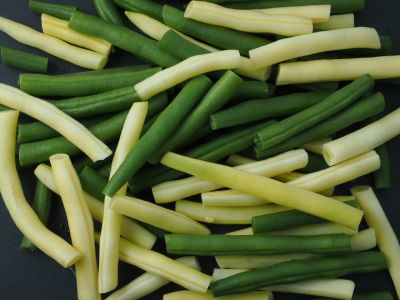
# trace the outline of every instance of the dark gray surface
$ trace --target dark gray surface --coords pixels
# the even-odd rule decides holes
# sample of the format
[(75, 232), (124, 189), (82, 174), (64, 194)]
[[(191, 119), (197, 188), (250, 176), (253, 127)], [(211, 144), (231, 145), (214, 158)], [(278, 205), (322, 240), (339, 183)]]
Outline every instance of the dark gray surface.
[[(22, 234), (17, 230), (5, 208), (4, 203), (0, 199), (0, 299), (60, 299), (76, 299), (75, 279), (72, 271), (63, 268), (40, 252), (32, 253), (28, 251), (18, 249)], [(398, 22), (398, 12), (400, 8), (400, 2), (393, 0), (371, 1), (367, 2), (367, 10), (357, 16), (357, 25), (371, 26), (377, 28), (381, 34), (391, 35), (393, 39), (393, 53), (400, 53), (400, 26)], [(377, 193), (392, 225), (399, 237), (400, 235), (400, 221), (399, 214), (400, 206), (398, 197), (400, 190), (400, 160), (398, 154), (400, 147), (400, 137), (389, 142), (389, 150), (392, 160), (393, 188), (389, 190), (379, 191)], [(33, 27), (40, 30), (40, 18), (29, 10), (27, 1), (5, 0), (0, 0), (0, 15)], [(387, 271), (373, 274), (348, 277), (355, 280), (357, 285), (356, 291), (361, 292), (389, 290), (395, 295), (391, 281)], [(35, 53), (45, 55), (50, 58), (50, 73), (55, 74), (76, 71), (80, 69), (34, 49), (20, 44), (0, 32), (0, 46), (6, 46), (29, 50)], [(50, 228), (58, 234), (69, 240), (65, 217), (62, 209), (56, 199), (53, 207)], [(377, 85), (376, 90), (383, 92), (387, 100), (387, 111), (391, 111), (400, 105), (400, 87)], [(19, 71), (5, 66), (0, 63), (0, 82), (16, 86)], [(119, 51), (112, 55), (109, 66), (132, 64), (138, 62), (134, 57), (123, 51)], [(34, 179), (31, 168), (20, 172), (27, 198), (31, 201), (33, 193)], [(120, 276), (121, 286), (132, 280), (139, 271), (132, 267), (121, 263)], [(94, 12), (91, 0), (76, 0), (67, 2), (77, 4), (82, 11)], [(163, 292), (170, 291), (178, 288), (173, 284), (144, 299), (162, 299)], [(204, 269), (209, 272), (214, 261), (202, 258), (201, 262)], [(292, 295), (277, 295), (276, 299), (307, 299), (309, 298)]]

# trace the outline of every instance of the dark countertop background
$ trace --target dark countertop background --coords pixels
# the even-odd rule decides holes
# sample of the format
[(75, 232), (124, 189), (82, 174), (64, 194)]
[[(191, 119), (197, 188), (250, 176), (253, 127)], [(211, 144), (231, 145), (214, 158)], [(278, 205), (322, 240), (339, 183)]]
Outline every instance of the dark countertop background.
[[(72, 270), (65, 269), (38, 251), (32, 253), (28, 251), (19, 249), (21, 234), (14, 225), (3, 203), (0, 199), (0, 299), (10, 299), (17, 300), (24, 299), (45, 300), (49, 299), (67, 300), (76, 299), (75, 277)], [(400, 54), (400, 26), (398, 22), (398, 12), (400, 8), (400, 2), (397, 0), (367, 1), (367, 9), (356, 16), (356, 25), (375, 27), (381, 34), (390, 35), (393, 40), (393, 54)], [(396, 138), (388, 143), (389, 150), (392, 161), (392, 170), (393, 188), (389, 190), (379, 190), (377, 194), (396, 233), (400, 238), (400, 219), (399, 215), (400, 205), (399, 193), (400, 189), (400, 160), (399, 156), (400, 138)], [(0, 15), (22, 23), (40, 30), (40, 17), (29, 10), (27, 1), (0, 0)], [(372, 274), (348, 276), (356, 282), (356, 292), (368, 292), (386, 290), (390, 290), (395, 298), (395, 292), (389, 275), (386, 271)], [(30, 47), (22, 45), (0, 32), (0, 46), (8, 46), (48, 56), (50, 60), (49, 74), (54, 74), (78, 71), (79, 68)], [(49, 228), (69, 241), (68, 228), (59, 200), (55, 199)], [(400, 106), (400, 87), (378, 84), (375, 90), (383, 92), (386, 97), (386, 111), (391, 111)], [(112, 54), (108, 66), (131, 65), (139, 62), (133, 56), (119, 49), (116, 53)], [(25, 169), (20, 172), (26, 197), (30, 201), (33, 195), (34, 185), (33, 169)], [(19, 72), (0, 63), (0, 82), (16, 86)], [(140, 270), (121, 263), (120, 272), (120, 280), (121, 286), (131, 281), (136, 275), (140, 274)], [(76, 4), (80, 10), (93, 13), (94, 9), (91, 0), (72, 0), (64, 2)], [(162, 294), (166, 292), (179, 289), (176, 285), (172, 284), (143, 299), (162, 299)], [(275, 294), (277, 299), (311, 299), (311, 297), (292, 295)], [(204, 270), (209, 273), (212, 268), (212, 260), (201, 258), (201, 263)], [(160, 241), (158, 247), (162, 247)]]

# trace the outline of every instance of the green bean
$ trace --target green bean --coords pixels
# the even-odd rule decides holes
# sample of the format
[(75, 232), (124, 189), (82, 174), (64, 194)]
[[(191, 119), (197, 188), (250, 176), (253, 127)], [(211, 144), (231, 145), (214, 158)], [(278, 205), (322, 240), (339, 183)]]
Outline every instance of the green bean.
[(351, 83), (332, 94), (322, 101), (277, 123), (260, 130), (255, 137), (255, 143), (264, 150), (285, 141), (297, 134), (315, 125), (347, 107), (357, 100), (373, 87), (374, 81), (370, 75), (364, 75)]
[[(393, 300), (393, 298), (390, 292), (375, 292), (373, 293), (361, 294), (353, 295), (352, 300)], [(334, 298), (316, 298), (312, 300), (334, 300)]]
[(341, 14), (357, 12), (364, 10), (365, 6), (365, 0), (257, 0), (255, 1), (247, 1), (227, 3), (223, 3), (222, 5), (232, 8), (239, 9), (254, 9), (271, 8), (278, 7), (299, 6), (310, 5), (331, 4), (331, 14)]
[(6, 106), (2, 105), (0, 105), (0, 111), (5, 111), (10, 110), (10, 108)]
[(305, 236), (279, 236), (257, 235), (219, 235), (215, 234), (211, 235), (177, 234), (166, 234), (165, 238), (167, 253), (173, 254), (211, 256), (222, 255), (266, 255), (277, 254), (300, 253), (316, 253), (314, 254), (345, 253), (351, 251), (351, 245), (350, 238), (343, 234), (327, 235)]
[(205, 94), (210, 87), (212, 83), (206, 76), (199, 76), (190, 80), (184, 87), (177, 96), (160, 115), (151, 127), (128, 154), (125, 160), (111, 178), (103, 192), (108, 196), (112, 197), (145, 163), (164, 143), (190, 111), (200, 100)]
[(34, 0), (29, 0), (29, 6), (32, 11), (38, 14), (42, 14), (44, 13), (61, 19), (68, 20), (69, 20), (72, 15), (77, 11), (77, 7), (75, 5), (65, 4), (54, 3), (50, 3)]
[(134, 90), (132, 85), (123, 88), (107, 91), (96, 95), (77, 97), (63, 100), (49, 101), (53, 104), (67, 114), (75, 118), (83, 118), (108, 113), (117, 112), (128, 108), (135, 102), (141, 101), (139, 97)]
[(292, 86), (306, 91), (318, 92), (327, 91), (335, 91), (337, 90), (339, 86), (339, 82), (335, 82), (331, 81), (332, 82), (318, 82), (314, 83), (296, 84)]
[(67, 73), (68, 74), (55, 75), (58, 77), (69, 77), (85, 75), (100, 75), (119, 73), (119, 74), (127, 72), (138, 71), (140, 71), (151, 68), (151, 66), (147, 64), (140, 64), (142, 65), (137, 65), (120, 67), (116, 67), (97, 70), (92, 70), (79, 72)]
[(105, 22), (101, 19), (84, 13), (79, 12), (74, 14), (68, 25), (70, 28), (82, 33), (94, 36), (108, 41), (114, 45), (131, 53), (140, 58), (160, 66), (167, 67), (174, 65), (179, 62), (177, 60), (157, 47), (157, 42), (147, 38), (125, 27)]
[[(85, 167), (89, 167), (95, 169), (97, 169), (103, 167), (103, 166), (111, 163), (111, 161), (112, 157), (110, 156), (107, 158), (103, 160), (95, 162), (92, 161), (89, 157), (85, 156), (80, 159), (75, 161), (73, 164), (74, 167), (77, 173), (80, 173)], [(113, 150), (115, 150), (115, 147), (109, 147)]]
[(28, 52), (9, 48), (5, 47), (1, 47), (0, 49), (3, 62), (6, 65), (24, 70), (29, 71), (40, 73), (46, 73), (48, 65), (48, 58), (37, 55), (32, 54)]
[(105, 165), (98, 170), (98, 172), (99, 174), (108, 178), (109, 178), (109, 176), (111, 172), (111, 163), (109, 163)]
[[(267, 122), (263, 122), (252, 125), (227, 133), (208, 142), (197, 146), (188, 151), (184, 152), (184, 155), (190, 157), (208, 161), (215, 162), (230, 155), (244, 150), (251, 146), (253, 142), (254, 134), (261, 128), (272, 121)], [(143, 172), (139, 173), (129, 181), (129, 188), (132, 193), (137, 193), (163, 182), (176, 179), (183, 176), (184, 173), (162, 166), (155, 166)]]
[(102, 74), (67, 76), (53, 76), (37, 74), (21, 74), (19, 78), (19, 85), (22, 90), (32, 95), (41, 96), (61, 96), (66, 97), (87, 96), (115, 89), (133, 85), (143, 80), (160, 71), (160, 68), (150, 68), (152, 69), (140, 70), (135, 70), (128, 72), (106, 74)]
[(381, 164), (380, 169), (379, 169), (373, 173), (373, 177), (375, 186), (375, 188), (380, 189), (386, 189), (391, 187), (391, 167), (389, 153), (387, 148), (385, 144), (382, 144), (382, 145), (375, 149), (378, 154), (380, 158)]
[[(266, 233), (269, 232), (283, 230), (299, 226), (315, 224), (319, 224), (326, 223), (326, 220), (306, 213), (295, 210), (289, 210), (270, 214), (266, 215), (256, 216), (252, 218), (252, 229), (254, 234)], [(345, 201), (346, 204), (356, 207), (356, 201)]]
[(114, 0), (93, 0), (94, 5), (97, 13), (99, 17), (108, 22), (123, 26), (125, 24), (124, 23), (113, 1)]
[[(48, 126), (43, 123), (39, 122), (33, 122), (27, 123), (18, 124), (18, 128), (17, 141), (20, 143), (26, 143), (38, 141), (51, 138), (60, 136), (60, 133)], [(82, 120), (81, 122), (85, 127), (89, 127), (99, 123), (109, 117), (108, 115), (106, 116), (102, 116), (94, 118)]]
[(114, 0), (115, 4), (126, 10), (138, 12), (145, 14), (160, 21), (162, 21), (162, 5), (152, 1), (144, 0)]
[(242, 85), (243, 81), (241, 78), (231, 71), (226, 71), (224, 75), (214, 84), (200, 102), (188, 116), (183, 121), (178, 128), (173, 134), (154, 154), (150, 160), (151, 163), (157, 163), (166, 152), (173, 150), (180, 149), (188, 139), (196, 135), (196, 133), (203, 127), (208, 127), (207, 125), (210, 114), (219, 110), (224, 104), (228, 102), (231, 97), (238, 89)]
[(210, 116), (210, 125), (213, 130), (235, 126), (273, 117), (286, 116), (296, 113), (309, 107), (321, 101), (330, 94), (327, 92), (311, 92), (307, 93), (298, 93), (266, 99), (259, 99), (243, 102), (237, 105), (218, 112)]
[[(42, 223), (45, 225), (47, 225), (49, 219), (51, 206), (52, 200), (51, 202), (52, 192), (39, 180), (37, 180), (36, 185), (35, 192), (33, 200), (32, 207)], [(29, 239), (24, 236), (20, 244), (20, 248), (29, 249), (33, 251), (36, 247)]]
[(273, 94), (275, 87), (272, 85), (262, 81), (245, 81), (239, 89), (233, 96), (229, 102), (230, 103), (235, 103), (242, 102), (247, 100), (267, 98)]
[(306, 167), (298, 171), (300, 171), (306, 173), (311, 173), (319, 171), (325, 169), (329, 167), (322, 156), (314, 153), (308, 152), (308, 163)]
[(102, 190), (107, 183), (108, 180), (107, 177), (101, 175), (93, 169), (90, 167), (86, 166), (79, 174), (79, 179), (82, 185), (83, 190), (84, 190), (91, 195), (102, 202), (104, 199), (104, 195), (102, 194)]
[[(50, 156), (57, 153), (65, 153), (71, 155), (77, 154), (81, 152), (79, 149), (65, 138), (63, 136), (36, 142), (21, 144), (19, 150), (19, 157), (20, 165), (24, 166), (45, 161), (47, 161)], [(123, 111), (99, 123), (89, 127), (89, 130), (98, 138), (104, 142), (111, 142), (118, 138), (123, 126), (126, 117), (129, 111)], [(152, 103), (154, 99), (149, 99), (149, 106), (148, 117), (150, 117), (156, 112)], [(154, 97), (165, 97), (161, 94)], [(160, 107), (156, 108), (160, 110)]]
[(316, 139), (328, 136), (350, 126), (367, 118), (383, 111), (385, 104), (384, 96), (380, 93), (376, 93), (368, 97), (357, 102), (341, 112), (320, 123), (305, 131), (301, 132), (282, 143), (276, 145), (270, 148), (263, 150), (257, 147), (254, 148), (256, 157), (262, 159), (303, 145)]
[(174, 29), (187, 34), (211, 44), (217, 47), (225, 49), (238, 49), (242, 55), (247, 56), (250, 50), (264, 45), (271, 42), (267, 39), (246, 33), (237, 31), (227, 28), (203, 23), (193, 20), (184, 17), (184, 13), (177, 9), (167, 5), (164, 5), (162, 13), (163, 19), (166, 24), (167, 25)]
[(382, 270), (387, 268), (387, 262), (384, 254), (380, 252), (368, 251), (364, 252), (349, 254), (342, 256), (337, 256), (316, 258), (308, 260), (292, 260), (274, 265), (267, 268), (262, 268), (244, 272), (215, 282), (211, 287), (212, 292), (216, 297), (230, 294), (241, 293), (258, 289), (266, 286), (289, 283), (316, 278), (329, 278), (342, 276), (355, 273), (367, 273)]

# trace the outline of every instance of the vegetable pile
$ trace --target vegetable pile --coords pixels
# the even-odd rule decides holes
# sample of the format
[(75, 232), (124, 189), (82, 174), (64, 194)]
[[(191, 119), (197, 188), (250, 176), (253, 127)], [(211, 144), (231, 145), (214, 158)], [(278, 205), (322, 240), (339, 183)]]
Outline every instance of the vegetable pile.
[[(398, 298), (400, 294), (400, 247), (398, 239), (374, 191), (392, 187), (391, 165), (386, 143), (400, 134), (400, 107), (385, 114), (385, 97), (374, 84), (379, 81), (395, 85), (400, 75), (400, 55), (391, 54), (391, 39), (371, 27), (355, 27), (354, 14), (364, 9), (365, 0), (194, 0), (185, 4), (184, 9), (148, 0), (92, 0), (98, 16), (81, 11), (73, 5), (29, 0), (30, 9), (41, 16), (41, 31), (0, 16), (0, 29), (7, 37), (88, 70), (52, 75), (53, 58), (30, 53), (29, 48), (17, 49), (1, 47), (2, 63), (29, 73), (19, 73), (18, 88), (0, 82), (0, 190), (5, 206), (16, 226), (24, 234), (20, 248), (43, 252), (65, 268), (75, 266), (77, 299), (141, 299), (171, 282), (181, 286), (180, 290), (164, 294), (163, 300), (196, 299), (271, 299), (280, 293), (300, 294), (321, 299), (392, 299), (396, 295), (375, 286), (375, 293), (359, 294), (355, 283), (347, 275), (388, 271)], [(65, 240), (47, 228), (52, 212), (52, 201), (64, 207), (71, 240)], [(122, 49), (138, 58), (143, 64), (108, 68), (107, 63)], [(33, 167), (36, 183), (34, 196), (24, 193), (18, 168)], [(119, 261), (144, 270), (143, 274), (122, 287), (119, 275)], [(354, 185), (353, 180), (371, 176), (374, 185)], [(214, 272), (202, 271), (197, 257), (203, 257)]]

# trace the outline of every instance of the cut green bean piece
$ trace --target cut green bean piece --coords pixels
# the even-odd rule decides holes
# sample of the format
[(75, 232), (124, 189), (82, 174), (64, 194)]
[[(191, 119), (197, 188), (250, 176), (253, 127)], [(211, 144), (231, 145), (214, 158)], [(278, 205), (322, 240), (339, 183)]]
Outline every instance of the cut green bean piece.
[(210, 125), (213, 130), (235, 126), (273, 117), (288, 116), (303, 110), (325, 99), (331, 93), (325, 92), (313, 92), (309, 93), (298, 93), (266, 99), (259, 99), (247, 101), (218, 112), (210, 116)]
[(102, 194), (102, 190), (107, 183), (108, 181), (107, 177), (101, 175), (96, 171), (90, 167), (86, 166), (79, 174), (79, 179), (82, 185), (83, 190), (84, 190), (91, 195), (97, 199), (103, 202), (104, 200), (104, 195)]
[(331, 81), (327, 82), (319, 82), (313, 83), (297, 84), (293, 85), (293, 86), (302, 90), (315, 92), (332, 91), (332, 92), (337, 90), (339, 86), (339, 82)]
[(267, 83), (263, 81), (245, 81), (232, 97), (229, 103), (235, 103), (242, 102), (248, 100), (268, 98), (270, 96), (274, 93), (274, 86)]
[(100, 168), (98, 171), (99, 174), (108, 178), (109, 178), (109, 176), (111, 172), (111, 163), (107, 164)]
[[(19, 157), (20, 165), (23, 166), (30, 165), (36, 163), (47, 161), (50, 156), (57, 153), (65, 153), (71, 155), (77, 154), (81, 152), (78, 148), (71, 143), (64, 137), (57, 137), (51, 139), (30, 143), (21, 144), (19, 151)], [(104, 142), (111, 142), (118, 138), (123, 126), (123, 124), (127, 115), (128, 111), (123, 111), (99, 123), (88, 128), (95, 136)], [(157, 111), (154, 110), (153, 100), (149, 99), (149, 106), (148, 117), (150, 117), (162, 109), (157, 103)], [(154, 97), (154, 99), (158, 97), (165, 97), (161, 94)]]
[(391, 174), (391, 167), (389, 153), (387, 148), (385, 144), (382, 145), (375, 149), (379, 156), (380, 157), (381, 165), (380, 169), (373, 173), (374, 184), (377, 189), (386, 189), (391, 187), (391, 181), (392, 183)]
[(19, 77), (19, 85), (22, 90), (32, 95), (43, 96), (59, 96), (66, 97), (87, 96), (119, 88), (130, 86), (140, 82), (145, 79), (158, 72), (161, 68), (152, 68), (150, 69), (140, 70), (135, 70), (128, 72), (105, 74), (80, 75), (72, 76), (53, 76), (37, 74), (21, 74)]
[(162, 21), (162, 5), (156, 2), (147, 0), (114, 0), (115, 4), (126, 10), (138, 12), (142, 13), (156, 19), (160, 21)]
[(123, 26), (125, 24), (124, 23), (113, 1), (114, 0), (93, 0), (96, 11), (99, 17), (108, 22)]
[(255, 290), (270, 285), (289, 283), (308, 279), (340, 277), (348, 274), (376, 272), (387, 268), (387, 262), (384, 254), (380, 252), (368, 251), (367, 252), (355, 253), (342, 256), (338, 256), (315, 258), (308, 260), (293, 260), (276, 264), (267, 268), (256, 269), (238, 274), (215, 282), (211, 287), (214, 296), (221, 296), (229, 294), (243, 293), (249, 291)]
[(211, 114), (219, 110), (223, 105), (229, 101), (231, 97), (238, 89), (242, 85), (243, 81), (241, 78), (231, 71), (226, 71), (224, 75), (214, 84), (200, 102), (179, 126), (179, 127), (167, 141), (163, 144), (159, 150), (158, 149), (150, 160), (151, 163), (157, 163), (166, 152), (173, 150), (180, 149), (184, 143), (203, 127), (207, 127), (208, 119)]
[(181, 91), (178, 95), (167, 107), (160, 115), (143, 137), (139, 141), (133, 149), (128, 154), (123, 164), (119, 167), (110, 180), (103, 192), (108, 196), (112, 197), (144, 164), (164, 143), (190, 111), (200, 100), (205, 94), (210, 87), (212, 83), (206, 76), (199, 76), (190, 80)]
[(152, 68), (151, 67), (151, 66), (147, 64), (140, 64), (142, 65), (138, 65), (119, 67), (107, 68), (99, 70), (92, 70), (88, 71), (76, 72), (58, 75), (55, 76), (60, 77), (69, 77), (85, 75), (99, 75), (112, 74), (116, 73), (121, 74), (128, 72), (137, 71), (141, 71)]
[[(184, 153), (187, 156), (207, 161), (215, 162), (232, 154), (245, 150), (253, 144), (253, 139), (256, 132), (265, 125), (271, 123), (272, 121), (264, 122), (238, 129), (232, 132), (227, 133), (204, 144), (202, 144)], [(137, 193), (146, 189), (150, 188), (155, 185), (163, 182), (176, 179), (183, 176), (184, 173), (161, 166), (155, 166), (135, 176), (129, 181), (129, 187), (132, 193)]]
[(144, 60), (163, 67), (169, 67), (179, 62), (177, 60), (157, 47), (157, 42), (147, 38), (125, 27), (105, 22), (101, 19), (84, 13), (79, 12), (74, 14), (68, 25), (71, 29), (109, 41), (110, 43), (135, 55)]
[[(103, 167), (111, 162), (111, 157), (106, 158), (106, 159), (101, 161), (93, 162), (87, 157), (86, 156), (76, 161), (75, 161), (73, 165), (75, 170), (79, 174), (85, 167), (89, 167), (94, 169), (98, 169)], [(113, 151), (115, 150), (115, 146), (110, 147)]]
[(250, 50), (264, 45), (271, 42), (267, 39), (246, 33), (237, 31), (227, 28), (203, 23), (193, 20), (185, 18), (183, 12), (175, 8), (168, 5), (164, 5), (162, 13), (164, 23), (174, 29), (204, 41), (220, 48), (227, 49), (238, 49), (243, 56), (247, 56)]
[[(253, 217), (252, 222), (252, 229), (255, 234), (265, 233), (275, 231), (283, 230), (305, 225), (326, 223), (327, 221), (321, 218), (313, 216), (309, 214), (294, 210), (289, 210), (270, 214), (266, 215), (258, 216)], [(356, 201), (345, 201), (346, 204), (356, 207)]]
[(331, 95), (324, 100), (306, 109), (264, 129), (260, 130), (257, 134), (255, 140), (256, 144), (263, 149), (266, 149), (285, 141), (304, 130), (326, 119), (347, 107), (357, 100), (373, 87), (374, 81), (370, 75), (364, 75)]
[(274, 155), (300, 146), (319, 138), (329, 136), (356, 123), (366, 119), (383, 111), (385, 106), (385, 99), (381, 93), (376, 93), (355, 103), (346, 109), (335, 115), (304, 131), (297, 134), (284, 142), (271, 147), (265, 150), (255, 147), (255, 156), (259, 159), (267, 158)]
[(117, 112), (128, 108), (135, 102), (141, 101), (140, 99), (134, 90), (132, 86), (129, 86), (105, 92), (95, 95), (78, 97), (62, 100), (51, 101), (51, 103), (69, 115), (75, 118), (83, 118), (108, 113)]
[(365, 0), (257, 0), (255, 1), (251, 1), (231, 2), (227, 1), (223, 5), (231, 8), (240, 9), (258, 9), (269, 8), (282, 7), (297, 6), (312, 5), (331, 4), (331, 14), (342, 14), (362, 11), (365, 7)]
[[(41, 222), (45, 225), (47, 225), (49, 219), (51, 206), (52, 201), (51, 200), (52, 192), (39, 180), (37, 180), (36, 185), (35, 192), (33, 200), (32, 207), (38, 216)], [(32, 250), (32, 251), (36, 249), (36, 247), (29, 239), (24, 236), (21, 242), (20, 247), (21, 248)]]
[(3, 63), (8, 66), (17, 68), (23, 70), (40, 73), (46, 73), (48, 65), (48, 58), (30, 53), (25, 51), (22, 51), (5, 47), (1, 47), (0, 50)]
[(277, 236), (255, 235), (209, 235), (205, 236), (190, 234), (168, 234), (164, 236), (168, 254), (201, 255), (205, 256), (226, 255), (265, 255), (276, 254), (299, 253), (315, 253), (322, 254), (351, 252), (351, 247), (350, 238), (343, 234), (331, 235), (303, 236)]
[(74, 5), (66, 4), (54, 3), (50, 3), (34, 0), (29, 0), (29, 6), (32, 11), (38, 14), (47, 14), (61, 19), (68, 20), (69, 20), (72, 15), (77, 11), (77, 7)]

